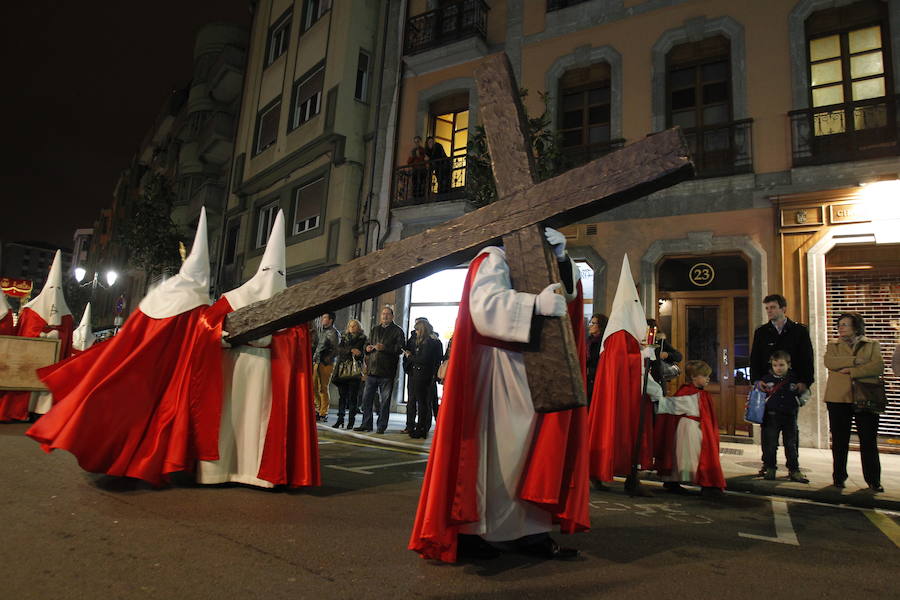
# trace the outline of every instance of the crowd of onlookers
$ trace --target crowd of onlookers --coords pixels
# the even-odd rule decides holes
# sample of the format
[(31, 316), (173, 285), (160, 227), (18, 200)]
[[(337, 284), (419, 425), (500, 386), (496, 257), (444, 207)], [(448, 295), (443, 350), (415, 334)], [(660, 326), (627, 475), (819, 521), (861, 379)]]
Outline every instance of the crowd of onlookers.
[[(392, 308), (385, 306), (380, 313), (380, 320), (366, 336), (358, 320), (351, 319), (342, 333), (334, 327), (334, 313), (323, 314), (314, 340), (313, 371), (318, 420), (324, 421), (328, 414), (330, 382), (335, 384), (339, 392), (338, 414), (332, 427), (384, 433), (388, 425), (393, 389), (401, 359), (407, 379), (407, 418), (404, 432), (414, 438), (426, 438), (440, 407), (437, 386), (450, 355), (449, 342), (446, 350), (426, 317), (417, 319), (408, 340), (395, 322)], [(783, 447), (790, 481), (809, 483), (799, 464), (799, 411), (810, 396), (810, 388), (814, 383), (814, 353), (808, 329), (786, 316), (787, 302), (782, 295), (772, 294), (763, 299), (768, 321), (755, 330), (750, 354), (749, 377), (742, 380), (766, 394), (765, 410), (761, 425), (762, 461), (759, 477), (776, 479), (779, 441)], [(828, 374), (824, 395), (829, 417), (833, 458), (833, 486), (844, 488), (851, 428), (855, 422), (865, 482), (873, 491), (882, 491), (877, 440), (879, 416), (885, 407), (883, 379), (884, 366), (879, 342), (865, 336), (866, 321), (859, 313), (841, 313), (836, 320), (836, 337), (827, 343), (823, 360)], [(654, 352), (649, 375), (665, 389), (667, 382), (680, 378), (683, 356), (658, 329), (655, 320), (647, 320)], [(608, 317), (595, 313), (587, 325), (587, 395), (590, 403)], [(894, 352), (893, 369), (900, 372), (900, 343)], [(362, 415), (357, 427), (356, 416)]]

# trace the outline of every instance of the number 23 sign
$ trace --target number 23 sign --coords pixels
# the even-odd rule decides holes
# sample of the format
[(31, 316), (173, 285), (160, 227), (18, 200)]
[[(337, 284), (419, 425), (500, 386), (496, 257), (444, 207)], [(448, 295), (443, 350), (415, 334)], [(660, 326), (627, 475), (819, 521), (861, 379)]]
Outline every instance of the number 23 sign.
[(704, 287), (712, 283), (715, 277), (715, 270), (709, 263), (697, 263), (690, 267), (689, 276), (690, 282), (699, 287)]

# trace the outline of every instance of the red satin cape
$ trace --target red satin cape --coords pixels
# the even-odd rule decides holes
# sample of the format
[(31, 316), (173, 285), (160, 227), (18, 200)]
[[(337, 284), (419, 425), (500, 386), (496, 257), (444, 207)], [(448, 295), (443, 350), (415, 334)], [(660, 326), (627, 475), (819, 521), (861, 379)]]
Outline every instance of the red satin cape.
[[(709, 393), (690, 384), (683, 384), (674, 396), (699, 394), (700, 400), (699, 405), (701, 433), (702, 437), (700, 459), (693, 483), (706, 487), (726, 488), (726, 484), (719, 456), (719, 431), (711, 397)], [(678, 421), (682, 418), (689, 418), (682, 415), (657, 414), (654, 431), (655, 468), (660, 475), (669, 475), (675, 466), (674, 454)]]
[[(19, 321), (16, 330), (12, 335), (17, 335), (21, 337), (40, 337), (40, 333), (46, 333), (55, 330), (59, 332), (60, 346), (59, 356), (61, 361), (71, 356), (72, 346), (73, 320), (71, 315), (62, 316), (60, 325), (51, 326), (37, 313), (29, 308), (25, 308), (20, 313)], [(18, 420), (23, 421), (28, 420), (28, 410), (32, 391), (7, 391), (0, 394), (0, 421)], [(7, 318), (12, 319), (12, 315), (10, 311), (3, 320), (5, 322)]]
[(632, 459), (640, 414), (639, 409), (644, 409), (644, 428), (638, 461), (645, 469), (652, 465), (652, 442), (653, 422), (652, 407), (642, 399), (642, 360), (639, 343), (632, 335), (623, 330), (614, 333), (607, 338), (597, 368), (589, 418), (589, 457), (591, 478), (601, 481), (611, 481), (614, 476), (626, 476), (631, 473)]
[(8, 310), (6, 314), (0, 321), (0, 335), (15, 335), (15, 328), (12, 310)]
[[(202, 358), (211, 356), (208, 348), (220, 346), (220, 339), (215, 337), (216, 324), (225, 317), (221, 307), (202, 306), (169, 318), (154, 320), (137, 310), (113, 339), (44, 374), (42, 380), (54, 394), (56, 402), (52, 410), (26, 432), (48, 451), (59, 448), (73, 453), (86, 471), (139, 478), (156, 485), (164, 483), (166, 474), (189, 468), (195, 459), (214, 460), (218, 458), (218, 428), (221, 404), (221, 360), (213, 363)], [(192, 378), (206, 383), (202, 388), (191, 386)], [(194, 354), (201, 357), (192, 362)]]
[[(455, 563), (459, 526), (479, 520), (476, 490), (479, 457), (478, 440), (478, 410), (472, 378), (478, 366), (474, 361), (476, 333), (469, 310), (469, 294), (477, 269), (488, 254), (482, 254), (470, 264), (456, 323), (441, 408), (408, 548), (424, 557)], [(584, 407), (572, 410), (538, 415), (528, 461), (523, 471), (519, 497), (549, 511), (564, 533), (588, 530), (589, 526), (589, 484), (584, 449), (586, 441), (586, 413)], [(579, 299), (570, 304), (570, 316), (576, 329), (583, 376), (585, 351), (583, 331), (583, 311), (579, 284)]]

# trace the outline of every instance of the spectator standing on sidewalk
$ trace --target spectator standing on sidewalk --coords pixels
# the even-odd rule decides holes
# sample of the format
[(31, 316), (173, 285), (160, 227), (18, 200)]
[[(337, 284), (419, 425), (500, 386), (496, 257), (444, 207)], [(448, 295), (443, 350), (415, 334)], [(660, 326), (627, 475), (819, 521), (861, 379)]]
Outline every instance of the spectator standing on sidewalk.
[(340, 339), (340, 335), (334, 325), (335, 313), (327, 312), (320, 317), (321, 327), (318, 337), (318, 342), (313, 357), (313, 376), (314, 392), (317, 410), (317, 421), (326, 421), (330, 403), (330, 392), (329, 388), (334, 359)]
[(780, 433), (782, 438), (790, 481), (806, 484), (810, 482), (801, 471), (799, 465), (799, 459), (797, 417), (800, 406), (805, 404), (809, 396), (808, 389), (800, 392), (801, 382), (791, 368), (791, 356), (787, 352), (779, 350), (772, 355), (770, 372), (759, 381), (760, 389), (768, 394), (762, 426), (762, 446), (764, 479), (771, 480), (776, 479), (778, 441)]
[(409, 366), (409, 388), (411, 394), (408, 401), (408, 414), (413, 414), (413, 420), (407, 422), (408, 434), (413, 438), (426, 438), (431, 427), (432, 411), (430, 392), (442, 354), (442, 348), (439, 341), (433, 338), (433, 330), (427, 319), (418, 319), (415, 325), (415, 334), (408, 344), (404, 352), (405, 359)]
[(337, 421), (331, 427), (338, 428), (343, 427), (345, 411), (347, 415), (347, 429), (353, 429), (358, 409), (359, 392), (362, 382), (361, 376), (337, 378), (342, 373), (341, 364), (356, 362), (361, 364), (367, 339), (358, 320), (350, 319), (343, 335), (337, 347), (335, 366), (338, 370), (334, 379), (339, 392), (339, 401)]
[(387, 427), (390, 415), (391, 397), (399, 361), (404, 345), (404, 334), (401, 328), (393, 322), (394, 312), (390, 306), (385, 306), (381, 311), (379, 323), (372, 328), (366, 348), (368, 372), (362, 392), (363, 422), (353, 431), (373, 431), (373, 405), (377, 390), (380, 405), (376, 432), (383, 435)]
[(586, 390), (588, 406), (590, 406), (596, 373), (599, 360), (604, 332), (609, 319), (604, 314), (596, 313), (591, 316), (588, 327), (588, 337), (587, 342), (588, 348), (588, 352), (586, 368), (587, 378), (587, 386)]

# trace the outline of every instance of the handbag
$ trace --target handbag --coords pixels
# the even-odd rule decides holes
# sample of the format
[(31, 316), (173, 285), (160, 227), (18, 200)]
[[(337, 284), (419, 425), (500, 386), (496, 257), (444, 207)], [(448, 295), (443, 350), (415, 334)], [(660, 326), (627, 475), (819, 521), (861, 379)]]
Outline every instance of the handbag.
[(332, 373), (332, 382), (337, 383), (342, 383), (356, 381), (361, 381), (363, 373), (363, 360), (356, 358), (352, 358), (341, 362), (337, 364)]
[(678, 378), (681, 372), (679, 366), (675, 363), (670, 363), (664, 360), (660, 360), (660, 374), (663, 382), (668, 382)]
[(883, 378), (879, 377), (878, 383), (868, 383), (851, 379), (851, 394), (856, 411), (862, 411), (874, 413), (882, 413), (886, 409), (887, 399)]
[(438, 368), (436, 378), (439, 381), (443, 381), (446, 377), (447, 371), (448, 369), (449, 359), (443, 361)]
[(744, 418), (746, 422), (758, 424), (762, 424), (765, 414), (765, 408), (767, 397), (766, 393), (753, 387), (748, 396), (747, 404)]

